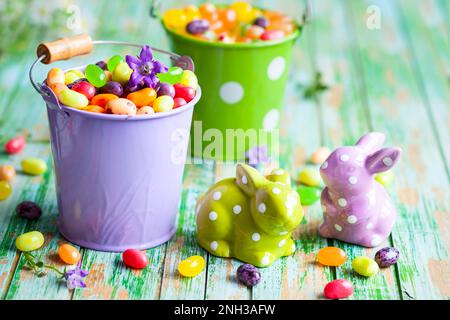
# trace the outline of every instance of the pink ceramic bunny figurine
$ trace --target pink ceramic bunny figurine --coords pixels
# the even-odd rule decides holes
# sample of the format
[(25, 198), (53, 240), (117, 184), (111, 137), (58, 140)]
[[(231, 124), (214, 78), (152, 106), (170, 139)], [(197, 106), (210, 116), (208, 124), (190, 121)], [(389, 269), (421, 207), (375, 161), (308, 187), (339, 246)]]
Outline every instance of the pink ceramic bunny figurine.
[(401, 154), (401, 148), (381, 148), (385, 139), (384, 133), (372, 132), (361, 137), (355, 146), (348, 146), (337, 148), (321, 166), (320, 172), (326, 186), (321, 195), (321, 202), (324, 213), (324, 221), (319, 228), (320, 235), (327, 238), (333, 238), (367, 247), (373, 247), (378, 245), (388, 237), (396, 220), (396, 211), (384, 187), (373, 178), (375, 174), (392, 168)]

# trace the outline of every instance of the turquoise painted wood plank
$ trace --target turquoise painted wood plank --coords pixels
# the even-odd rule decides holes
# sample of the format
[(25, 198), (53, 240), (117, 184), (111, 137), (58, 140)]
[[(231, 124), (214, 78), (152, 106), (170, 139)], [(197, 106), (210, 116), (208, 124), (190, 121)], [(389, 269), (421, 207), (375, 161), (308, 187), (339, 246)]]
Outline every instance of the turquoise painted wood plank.
[[(360, 67), (364, 76), (362, 83), (367, 90), (367, 105), (374, 128), (387, 134), (389, 144), (401, 146), (404, 151), (403, 158), (396, 169), (397, 179), (390, 193), (400, 213), (392, 235), (393, 244), (402, 252), (397, 268), (399, 273), (401, 289), (416, 299), (448, 299), (450, 283), (448, 268), (448, 218), (449, 206), (448, 199), (449, 189), (448, 180), (440, 153), (432, 129), (432, 125), (428, 120), (427, 111), (414, 78), (414, 65), (411, 61), (412, 55), (407, 47), (399, 29), (396, 8), (389, 2), (369, 2), (378, 5), (383, 13), (383, 29), (375, 31), (359, 27), (354, 28), (356, 35), (356, 49), (352, 50), (357, 63)], [(351, 8), (351, 21), (356, 25), (364, 24), (365, 10), (369, 3), (353, 1)], [(379, 46), (380, 43), (389, 43), (389, 46)]]

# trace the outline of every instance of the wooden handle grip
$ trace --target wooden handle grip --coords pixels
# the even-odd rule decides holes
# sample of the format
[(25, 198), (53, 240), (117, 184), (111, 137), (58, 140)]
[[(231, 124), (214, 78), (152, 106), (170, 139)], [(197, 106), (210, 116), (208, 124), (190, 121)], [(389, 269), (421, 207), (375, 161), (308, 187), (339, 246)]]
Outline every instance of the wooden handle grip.
[(48, 64), (56, 61), (69, 59), (73, 57), (82, 55), (87, 54), (91, 52), (93, 47), (92, 40), (90, 36), (86, 34), (80, 34), (75, 36), (61, 39), (52, 42), (42, 43), (38, 46), (37, 51), (37, 56), (39, 57), (45, 54), (45, 58), (42, 61), (43, 63)]

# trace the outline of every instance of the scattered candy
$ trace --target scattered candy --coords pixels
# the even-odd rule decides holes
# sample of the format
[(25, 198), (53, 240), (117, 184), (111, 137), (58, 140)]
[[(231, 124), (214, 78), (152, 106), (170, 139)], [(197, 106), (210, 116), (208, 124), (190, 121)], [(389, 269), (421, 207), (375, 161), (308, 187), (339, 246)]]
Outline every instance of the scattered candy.
[(308, 186), (300, 185), (297, 189), (297, 193), (298, 193), (300, 197), (301, 205), (306, 206), (312, 205), (313, 204), (319, 200), (321, 192), (318, 188)]
[(392, 183), (394, 178), (394, 174), (393, 174), (392, 170), (387, 170), (389, 171), (382, 172), (375, 175), (375, 180), (385, 187), (389, 187)]
[(27, 252), (39, 249), (44, 243), (44, 237), (42, 233), (38, 231), (32, 231), (23, 234), (16, 238), (15, 244), (17, 249), (24, 252)]
[(27, 158), (21, 161), (22, 172), (32, 175), (40, 175), (46, 172), (47, 170), (47, 166), (46, 162), (41, 159), (37, 158)]
[(205, 266), (205, 261), (202, 256), (195, 255), (197, 256), (192, 256), (180, 262), (178, 266), (178, 270), (181, 275), (185, 277), (193, 277), (201, 273)]
[(123, 263), (128, 267), (134, 269), (142, 269), (146, 267), (149, 263), (149, 260), (145, 253), (145, 252), (139, 250), (133, 249), (128, 249), (123, 252), (122, 257)]
[(298, 180), (300, 183), (313, 187), (317, 187), (321, 184), (322, 180), (321, 179), (319, 170), (318, 170), (314, 168), (305, 168), (299, 173)]
[(10, 196), (12, 192), (12, 188), (9, 182), (7, 181), (0, 181), (0, 201), (4, 201), (5, 200)]
[(58, 252), (58, 254), (61, 260), (65, 263), (70, 265), (77, 264), (81, 257), (80, 253), (77, 248), (69, 244), (63, 244), (59, 247)]
[(107, 111), (109, 109), (113, 114), (124, 115), (136, 115), (137, 110), (136, 106), (133, 102), (128, 99), (122, 98), (118, 98), (120, 99), (115, 99), (111, 100), (107, 103), (106, 107)]
[(319, 250), (319, 251), (317, 255), (317, 261), (321, 264), (325, 266), (332, 266), (336, 267), (341, 265), (344, 264), (347, 259), (347, 255), (346, 254), (342, 249), (335, 247), (326, 247)]
[(137, 107), (149, 106), (152, 105), (155, 100), (157, 96), (157, 95), (156, 91), (152, 88), (145, 88), (138, 91), (136, 91), (127, 95), (127, 99), (131, 100)]
[(105, 108), (95, 105), (89, 105), (85, 107), (80, 110), (92, 112), (95, 113), (104, 113), (106, 112)]
[(386, 247), (381, 249), (377, 252), (375, 256), (375, 260), (379, 266), (379, 267), (384, 268), (389, 267), (397, 263), (397, 262), (399, 258), (399, 250), (393, 247)]
[(71, 87), (71, 90), (75, 91), (82, 94), (89, 100), (96, 94), (96, 90), (94, 86), (88, 82), (82, 81), (75, 84)]
[(16, 173), (15, 168), (11, 165), (0, 165), (0, 181), (5, 181), (10, 182), (13, 180), (14, 180)]
[(319, 165), (326, 161), (326, 160), (331, 153), (331, 151), (326, 147), (321, 147), (316, 150), (315, 150), (311, 156), (311, 159), (310, 159), (313, 164)]
[(16, 208), (16, 213), (19, 217), (30, 220), (35, 220), (39, 219), (42, 214), (42, 211), (40, 207), (35, 203), (31, 201), (24, 201), (17, 205)]
[(361, 275), (366, 277), (370, 277), (374, 275), (379, 271), (379, 267), (377, 263), (373, 260), (367, 257), (363, 256), (360, 256), (352, 260), (352, 267), (355, 272)]
[(267, 30), (261, 35), (260, 39), (265, 41), (274, 40), (280, 39), (284, 37), (285, 35), (284, 31), (280, 30)]
[(24, 148), (26, 144), (26, 141), (24, 137), (22, 136), (18, 136), (16, 137), (11, 139), (4, 145), (4, 149), (6, 153), (11, 154), (16, 154), (21, 152)]
[(259, 283), (261, 279), (261, 275), (258, 269), (254, 266), (250, 264), (242, 264), (237, 270), (237, 277), (239, 281), (245, 285), (250, 287), (255, 285)]
[(65, 105), (75, 108), (81, 108), (86, 106), (90, 103), (88, 99), (85, 95), (70, 89), (64, 89), (57, 96), (60, 102)]
[(161, 96), (157, 98), (156, 99), (153, 104), (153, 108), (156, 113), (161, 112), (166, 112), (172, 110), (174, 106), (174, 101), (172, 97), (168, 96)]
[(324, 294), (325, 298), (330, 299), (341, 299), (346, 298), (352, 295), (354, 291), (354, 289), (353, 285), (350, 281), (343, 279), (338, 279), (327, 283), (327, 284), (324, 289)]

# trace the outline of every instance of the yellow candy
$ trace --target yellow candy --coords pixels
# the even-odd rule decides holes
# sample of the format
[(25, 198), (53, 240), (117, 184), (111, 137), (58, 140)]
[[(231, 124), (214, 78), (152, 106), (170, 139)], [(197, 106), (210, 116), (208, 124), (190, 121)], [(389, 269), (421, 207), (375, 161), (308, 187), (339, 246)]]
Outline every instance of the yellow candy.
[(231, 6), (231, 8), (235, 10), (237, 18), (237, 20), (244, 22), (248, 22), (252, 21), (255, 17), (255, 13), (256, 13), (251, 5), (244, 1), (235, 1)]
[(192, 5), (188, 5), (184, 10), (185, 16), (186, 14), (187, 21), (191, 21), (200, 18), (200, 14), (199, 10), (196, 6)]
[(375, 180), (385, 187), (389, 187), (392, 183), (394, 178), (394, 175), (392, 171), (390, 170), (388, 171), (382, 172), (375, 175)]
[(66, 72), (64, 76), (65, 76), (65, 80), (64, 84), (67, 85), (79, 79), (84, 78), (84, 74), (79, 70), (70, 70)]
[(12, 188), (9, 182), (5, 181), (0, 181), (0, 201), (2, 201), (6, 199), (10, 196), (12, 192)]
[(186, 13), (181, 9), (170, 9), (165, 12), (163, 16), (163, 21), (165, 25), (169, 28), (173, 28), (178, 29), (185, 28), (186, 24), (188, 23), (188, 19)]
[(23, 234), (18, 237), (17, 238), (15, 242), (17, 249), (21, 251), (26, 252), (32, 251), (40, 248), (44, 243), (44, 237), (42, 233), (37, 231), (32, 231)]
[(201, 273), (205, 266), (205, 261), (203, 257), (196, 255), (198, 256), (192, 256), (180, 262), (178, 266), (178, 270), (181, 275), (185, 277), (193, 277)]
[(197, 89), (198, 85), (198, 80), (196, 76), (192, 71), (188, 70), (184, 70), (181, 78), (180, 83), (186, 86), (193, 87), (191, 88)]
[(153, 103), (153, 108), (156, 113), (161, 112), (166, 112), (172, 110), (174, 105), (174, 101), (172, 97), (165, 95), (166, 96), (161, 96), (156, 99)]
[(80, 93), (70, 89), (64, 89), (56, 96), (58, 96), (58, 100), (63, 104), (70, 107), (77, 108), (81, 108), (86, 106), (90, 103), (86, 96)]
[(318, 170), (314, 168), (307, 168), (303, 170), (299, 173), (298, 181), (301, 183), (309, 186), (316, 187), (320, 185), (322, 180), (321, 179), (320, 175), (319, 170)]
[(46, 172), (47, 170), (47, 164), (42, 159), (36, 158), (27, 158), (21, 161), (22, 172), (32, 175), (40, 175)]
[(113, 72), (112, 75), (112, 80), (118, 82), (122, 84), (124, 84), (130, 79), (132, 72), (133, 74), (133, 69), (130, 68), (126, 62), (120, 62), (116, 67)]
[(363, 276), (368, 277), (375, 275), (379, 270), (379, 267), (377, 263), (373, 260), (367, 257), (363, 256), (360, 256), (352, 260), (352, 267), (354, 271)]

